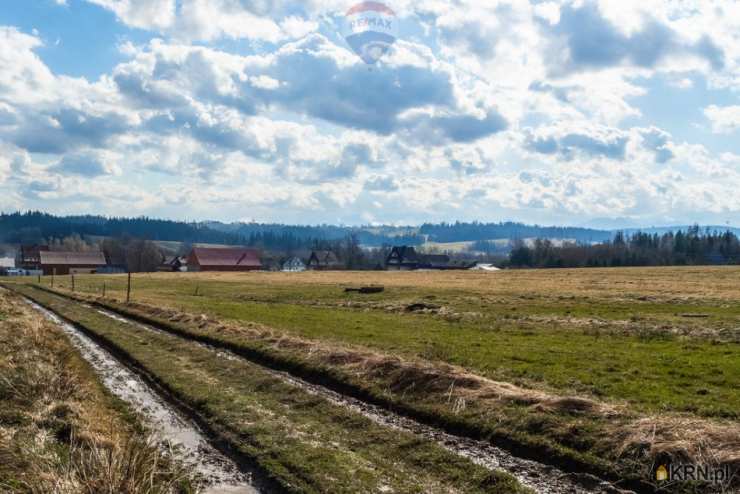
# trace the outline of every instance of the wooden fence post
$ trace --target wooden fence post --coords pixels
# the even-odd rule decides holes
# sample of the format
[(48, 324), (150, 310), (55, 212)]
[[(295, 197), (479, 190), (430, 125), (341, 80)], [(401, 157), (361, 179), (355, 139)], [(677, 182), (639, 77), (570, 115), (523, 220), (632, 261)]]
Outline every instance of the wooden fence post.
[(126, 301), (127, 305), (130, 301), (131, 285), (131, 273), (129, 270), (128, 275), (127, 294), (126, 299)]
[(56, 272), (56, 268), (54, 268), (52, 269), (51, 284), (51, 288), (54, 288), (54, 281)]
[(106, 294), (106, 284), (107, 283), (103, 282), (102, 289), (102, 297), (105, 298)]
[(75, 291), (75, 276), (73, 273), (71, 276), (71, 289), (74, 294)]

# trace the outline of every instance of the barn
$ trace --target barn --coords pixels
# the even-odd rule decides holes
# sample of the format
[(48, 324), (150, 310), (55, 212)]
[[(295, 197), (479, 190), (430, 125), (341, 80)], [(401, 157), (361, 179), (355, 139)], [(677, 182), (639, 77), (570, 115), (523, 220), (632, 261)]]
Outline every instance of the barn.
[(260, 259), (259, 251), (254, 249), (238, 248), (211, 248), (197, 247), (192, 250), (187, 259), (187, 271), (251, 271), (260, 270), (262, 266)]
[(98, 269), (105, 267), (107, 264), (104, 254), (98, 251), (87, 252), (40, 251), (39, 254), (39, 266), (45, 276), (53, 274), (59, 275), (96, 273)]

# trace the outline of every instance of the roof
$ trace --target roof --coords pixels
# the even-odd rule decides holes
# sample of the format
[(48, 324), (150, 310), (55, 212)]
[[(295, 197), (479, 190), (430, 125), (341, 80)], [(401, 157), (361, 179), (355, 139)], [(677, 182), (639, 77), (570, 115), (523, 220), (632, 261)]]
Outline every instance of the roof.
[(10, 257), (0, 257), (0, 268), (14, 268), (15, 266), (15, 259)]
[(21, 252), (24, 253), (37, 253), (41, 251), (49, 251), (50, 249), (48, 245), (22, 245), (21, 248)]
[(336, 264), (340, 264), (340, 262), (336, 255), (333, 251), (325, 250), (319, 250), (317, 251), (313, 251), (311, 257), (315, 256), (318, 261), (323, 264), (331, 265)]
[(434, 265), (443, 265), (450, 262), (450, 256), (443, 254), (422, 254), (417, 252), (414, 247), (408, 246), (400, 246), (392, 249), (389, 259), (395, 254), (398, 256), (398, 261), (404, 263)]
[(172, 264), (178, 261), (183, 264), (187, 263), (187, 258), (183, 256), (164, 256), (162, 264)]
[(82, 266), (103, 266), (107, 264), (103, 253), (98, 251), (86, 252), (73, 252), (51, 251), (42, 251), (40, 254), (40, 263), (43, 265), (59, 265)]
[(256, 249), (234, 248), (212, 248), (194, 247), (192, 252), (200, 266), (235, 266), (262, 267), (259, 257), (259, 253)]
[(397, 247), (394, 247), (391, 252), (391, 255), (396, 254), (400, 262), (418, 262), (418, 255), (414, 247), (406, 246), (401, 246)]

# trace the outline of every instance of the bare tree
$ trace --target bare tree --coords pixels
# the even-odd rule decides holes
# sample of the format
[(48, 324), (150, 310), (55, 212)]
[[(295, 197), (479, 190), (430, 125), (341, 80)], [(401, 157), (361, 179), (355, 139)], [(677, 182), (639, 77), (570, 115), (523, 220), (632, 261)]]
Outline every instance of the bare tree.
[(154, 272), (164, 262), (164, 256), (160, 248), (153, 242), (141, 239), (133, 239), (129, 237), (123, 237), (121, 238), (109, 238), (104, 240), (101, 245), (103, 251), (109, 263), (114, 265), (123, 266), (130, 272)]
[(49, 243), (51, 251), (79, 252), (88, 252), (93, 250), (93, 246), (87, 242), (78, 234), (74, 234), (60, 239), (52, 239)]
[(162, 252), (157, 245), (150, 241), (137, 239), (129, 243), (126, 250), (126, 259), (129, 272), (152, 272), (157, 270), (164, 260)]

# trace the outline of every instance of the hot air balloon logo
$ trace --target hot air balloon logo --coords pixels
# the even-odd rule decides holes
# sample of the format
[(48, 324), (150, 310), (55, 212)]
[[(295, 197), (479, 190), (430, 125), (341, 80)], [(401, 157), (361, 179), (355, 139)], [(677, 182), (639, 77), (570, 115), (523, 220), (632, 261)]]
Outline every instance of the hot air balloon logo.
[(360, 3), (349, 9), (345, 15), (344, 36), (349, 45), (361, 58), (364, 62), (370, 65), (377, 63), (390, 49), (396, 40), (398, 35), (397, 17), (394, 11), (384, 4), (378, 2), (369, 1)]

